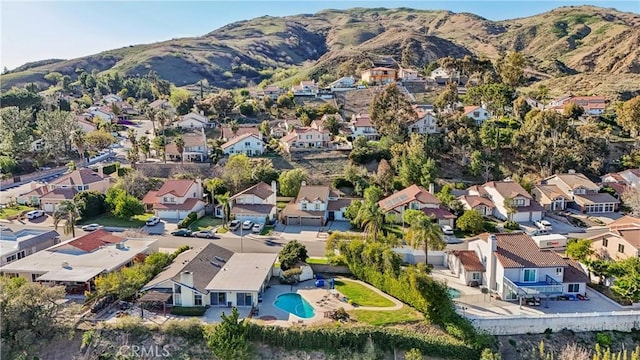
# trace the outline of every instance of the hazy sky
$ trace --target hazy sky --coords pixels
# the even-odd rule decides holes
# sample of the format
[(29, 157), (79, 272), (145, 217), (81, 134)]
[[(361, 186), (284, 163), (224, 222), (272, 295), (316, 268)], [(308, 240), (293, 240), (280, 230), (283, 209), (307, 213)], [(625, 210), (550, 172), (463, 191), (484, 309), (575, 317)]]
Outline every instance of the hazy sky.
[(500, 20), (537, 14), (559, 6), (587, 4), (613, 8), (623, 11), (640, 13), (640, 0), (610, 1), (574, 1), (552, 0), (524, 1), (463, 1), (459, 0), (439, 1), (418, 0), (410, 1), (308, 1), (304, 0), (290, 1), (195, 1), (191, 2), (157, 1), (12, 1), (0, 0), (1, 43), (0, 52), (0, 67), (14, 68), (26, 62), (51, 58), (69, 59), (125, 46), (167, 40), (173, 38), (202, 35), (231, 22), (267, 15), (276, 16), (311, 13), (330, 8), (343, 9), (355, 7), (406, 7), (437, 10), (444, 9), (456, 12), (471, 12), (492, 20)]

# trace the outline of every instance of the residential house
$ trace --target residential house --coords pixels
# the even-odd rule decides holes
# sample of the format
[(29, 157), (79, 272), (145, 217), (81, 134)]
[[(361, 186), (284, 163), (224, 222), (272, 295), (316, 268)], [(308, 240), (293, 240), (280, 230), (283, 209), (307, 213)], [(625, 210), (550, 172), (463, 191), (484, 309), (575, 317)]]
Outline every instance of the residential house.
[(360, 136), (364, 136), (369, 140), (379, 140), (380, 137), (372, 123), (371, 117), (367, 114), (360, 113), (352, 115), (352, 119), (348, 125), (351, 133), (352, 138), (354, 139)]
[(417, 117), (415, 121), (408, 123), (408, 129), (409, 133), (429, 134), (438, 133), (439, 131), (437, 124), (436, 116), (433, 110), (433, 105), (413, 105), (413, 108), (416, 113)]
[(124, 100), (119, 96), (114, 94), (108, 94), (103, 97), (102, 100), (105, 104), (110, 104), (116, 102), (120, 102)]
[(409, 209), (420, 210), (437, 221), (441, 225), (447, 225), (453, 228), (456, 216), (452, 214), (445, 208), (437, 197), (433, 193), (433, 186), (430, 187), (432, 191), (429, 191), (420, 186), (414, 184), (379, 201), (380, 208), (386, 213), (391, 213), (396, 215), (396, 222), (403, 222), (404, 211)]
[(608, 193), (599, 193), (600, 187), (594, 183), (582, 174), (570, 173), (565, 174), (557, 174), (544, 179), (539, 183), (542, 185), (554, 185), (563, 195), (567, 202), (567, 206), (585, 213), (609, 213), (617, 211), (620, 201)]
[(309, 127), (300, 127), (295, 129), (280, 139), (280, 142), (287, 153), (290, 153), (301, 150), (316, 149), (325, 149), (329, 147), (330, 143), (330, 133), (326, 130), (319, 130)]
[[(602, 185), (609, 185), (613, 183), (616, 183), (636, 188), (640, 188), (640, 169), (628, 169), (615, 173), (607, 174), (601, 177)], [(620, 194), (622, 192), (617, 192)]]
[(300, 81), (300, 84), (292, 87), (291, 90), (294, 96), (316, 96), (318, 93), (318, 87), (315, 82), (315, 80), (308, 80), (306, 81)]
[[(91, 190), (105, 193), (111, 184), (111, 178), (102, 174), (89, 169), (83, 168), (84, 169), (75, 170), (62, 176), (48, 184), (21, 195), (24, 198), (29, 199), (32, 204), (39, 203), (45, 212), (52, 212), (56, 210), (60, 202), (64, 200), (72, 200), (77, 193), (83, 191)], [(39, 196), (39, 200), (34, 199)]]
[(282, 212), (282, 218), (286, 225), (319, 226), (323, 226), (328, 221), (345, 221), (344, 213), (353, 200), (352, 198), (345, 198), (337, 191), (332, 189), (328, 186), (319, 186), (307, 185), (304, 181), (294, 202), (287, 205)]
[(192, 112), (185, 115), (180, 118), (175, 124), (175, 126), (185, 129), (198, 129), (211, 126), (208, 119), (203, 115)]
[(468, 117), (474, 120), (478, 126), (481, 126), (483, 122), (491, 118), (491, 114), (487, 110), (482, 107), (478, 106), (465, 106), (463, 111), (463, 115)]
[(265, 96), (269, 96), (271, 99), (275, 101), (279, 96), (285, 92), (284, 89), (274, 85), (270, 85), (262, 89), (258, 89), (260, 88), (250, 90), (250, 95), (255, 98), (260, 98), (260, 99)]
[(352, 76), (347, 76), (340, 78), (329, 84), (329, 87), (331, 91), (336, 92), (345, 91), (349, 91), (355, 89), (356, 85), (356, 79)]
[(59, 235), (55, 230), (35, 229), (23, 229), (14, 231), (7, 227), (0, 227), (0, 266), (3, 266), (14, 261), (19, 260), (25, 257), (54, 245), (59, 241)]
[(477, 186), (468, 189), (468, 195), (477, 196), (483, 196), (492, 201), (494, 205), (493, 212), (493, 216), (500, 219), (509, 219), (509, 213), (505, 205), (505, 200), (509, 199), (515, 207), (515, 211), (510, 217), (516, 222), (529, 222), (541, 220), (543, 208), (535, 202), (530, 194), (516, 182), (510, 181), (493, 181)]
[(632, 257), (640, 257), (640, 219), (628, 215), (614, 221), (607, 225), (608, 232), (587, 238), (592, 241), (591, 246), (596, 255), (610, 259), (624, 259)]
[(556, 252), (540, 249), (529, 235), (522, 233), (511, 233), (489, 234), (480, 234), (475, 240), (468, 241), (468, 251), (454, 251), (448, 258), (448, 266), (452, 273), (465, 281), (468, 285), (470, 281), (478, 285), (483, 284), (488, 287), (490, 292), (498, 294), (503, 300), (521, 300), (533, 296), (545, 298), (566, 294), (585, 294), (588, 276), (577, 262), (562, 258)]
[(231, 128), (231, 127), (227, 125), (223, 125), (221, 128), (221, 140), (228, 141), (234, 138), (248, 133), (260, 137), (261, 135), (259, 128), (255, 125), (239, 125), (237, 131), (234, 133)]
[(82, 294), (86, 291), (92, 291), (95, 279), (99, 276), (107, 274), (133, 264), (135, 260), (143, 260), (145, 256), (158, 251), (157, 240), (153, 239), (142, 239), (126, 238), (114, 235), (104, 230), (97, 230), (63, 242), (0, 267), (0, 272), (5, 275), (14, 277), (18, 276), (23, 277), (28, 281), (49, 285), (65, 285), (68, 293)]
[(556, 111), (563, 112), (565, 107), (570, 103), (574, 103), (582, 107), (586, 115), (598, 116), (603, 114), (606, 107), (606, 98), (601, 96), (564, 96), (560, 98), (551, 102), (550, 104), (551, 108), (555, 109)]
[(403, 81), (413, 81), (420, 80), (419, 74), (417, 70), (408, 68), (400, 68), (399, 72), (398, 73), (398, 78)]
[(490, 216), (493, 214), (495, 206), (493, 202), (489, 198), (485, 196), (473, 195), (462, 195), (457, 198), (463, 206), (465, 210), (474, 210), (478, 211), (481, 215), (486, 216)]
[(28, 184), (30, 184), (30, 191), (18, 195), (16, 199), (16, 203), (23, 205), (28, 205), (36, 207), (40, 207), (40, 198), (48, 192), (49, 192), (49, 189), (45, 182), (33, 181)]
[(278, 122), (275, 126), (271, 127), (269, 135), (274, 138), (278, 139), (283, 137), (288, 133), (285, 122)]
[[(230, 214), (236, 219), (242, 221), (248, 220), (257, 223), (264, 223), (268, 217), (270, 221), (276, 218), (277, 211), (276, 202), (277, 189), (275, 180), (271, 185), (261, 182), (253, 186), (230, 197), (229, 202)], [(219, 205), (216, 209), (216, 216), (223, 217), (223, 211)]]
[(568, 203), (573, 200), (566, 194), (556, 185), (543, 185), (539, 184), (534, 186), (532, 190), (532, 194), (535, 200), (547, 211), (562, 211), (566, 210)]
[(117, 116), (112, 112), (110, 108), (106, 107), (98, 107), (92, 106), (94, 107), (89, 107), (87, 110), (88, 112), (94, 119), (97, 118), (101, 121), (104, 121), (110, 123), (117, 121)]
[(92, 122), (93, 121), (86, 119), (88, 118), (82, 115), (78, 115), (77, 117), (76, 115), (76, 120), (79, 126), (81, 131), (85, 133), (91, 132), (97, 130), (97, 125)]
[(168, 100), (164, 99), (159, 99), (154, 101), (149, 104), (149, 107), (154, 109), (159, 110), (165, 109), (166, 110), (171, 109), (171, 106)]
[(127, 119), (133, 115), (138, 115), (139, 113), (132, 105), (125, 101), (117, 101), (110, 104), (112, 105), (107, 108), (111, 109), (113, 105), (120, 109), (120, 115), (117, 117), (122, 120)]
[(166, 181), (158, 191), (149, 191), (144, 197), (142, 201), (147, 208), (153, 209), (156, 216), (162, 219), (173, 220), (183, 220), (189, 213), (194, 212), (201, 218), (204, 214), (203, 187), (200, 179), (195, 180), (181, 179), (171, 179)]
[(396, 81), (397, 75), (396, 69), (385, 67), (376, 67), (365, 71), (361, 73), (361, 80), (365, 83), (369, 85), (385, 85)]
[(443, 67), (439, 67), (430, 73), (429, 78), (433, 80), (438, 84), (442, 85), (454, 81), (460, 81), (460, 73), (457, 71), (453, 71), (447, 70)]
[(320, 119), (316, 119), (311, 122), (310, 127), (317, 130), (321, 131), (325, 130), (324, 125), (325, 121), (330, 117), (334, 117), (338, 122), (342, 124), (344, 120), (340, 114), (336, 113), (337, 114), (324, 114)]
[(264, 142), (261, 137), (255, 135), (250, 133), (246, 133), (242, 135), (235, 137), (220, 146), (226, 155), (239, 154), (244, 154), (248, 156), (255, 156), (260, 155), (264, 153)]
[(203, 128), (192, 132), (188, 132), (180, 135), (184, 142), (184, 148), (182, 153), (179, 152), (175, 142), (170, 143), (165, 146), (165, 153), (168, 159), (175, 161), (182, 161), (180, 160), (195, 162), (202, 162), (206, 160), (208, 156), (208, 149), (206, 136)]

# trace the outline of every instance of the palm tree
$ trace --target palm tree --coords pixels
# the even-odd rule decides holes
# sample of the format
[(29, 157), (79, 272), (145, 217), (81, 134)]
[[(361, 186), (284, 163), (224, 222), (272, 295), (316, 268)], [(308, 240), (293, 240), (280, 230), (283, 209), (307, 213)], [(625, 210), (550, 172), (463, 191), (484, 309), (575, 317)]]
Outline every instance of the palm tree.
[(145, 159), (149, 157), (150, 155), (151, 144), (149, 138), (144, 135), (140, 137), (139, 142), (139, 147), (141, 152), (145, 155)]
[(61, 220), (65, 220), (64, 231), (65, 235), (72, 234), (72, 237), (75, 237), (75, 225), (80, 216), (78, 206), (75, 202), (67, 200), (62, 200), (58, 206), (57, 210), (55, 210), (53, 214), (53, 218), (54, 226), (56, 230)]
[(384, 213), (377, 203), (363, 203), (362, 207), (358, 213), (356, 217), (355, 221), (359, 226), (363, 228), (368, 235), (372, 236), (372, 240), (375, 242), (378, 238), (378, 235), (384, 225), (385, 221), (385, 215)]
[(131, 128), (128, 128), (127, 134), (127, 138), (130, 142), (133, 148), (136, 148), (138, 144), (137, 141), (137, 139), (135, 129)]
[(140, 160), (139, 155), (139, 153), (137, 147), (136, 148), (132, 148), (127, 151), (126, 157), (128, 161), (130, 161), (132, 169), (136, 170), (135, 169), (135, 164)]
[(84, 133), (80, 130), (74, 130), (71, 135), (71, 139), (73, 144), (77, 149), (79, 154), (84, 161), (85, 145), (85, 140)]
[[(170, 120), (171, 115), (165, 110), (161, 110), (157, 115), (157, 119), (162, 128), (163, 136), (166, 140), (165, 133), (165, 129), (166, 125)], [(166, 142), (165, 140), (163, 147), (163, 160), (165, 164), (166, 162)]]
[(425, 264), (427, 264), (428, 254), (428, 249), (439, 250), (445, 249), (446, 245), (442, 237), (442, 231), (438, 223), (433, 221), (431, 218), (425, 215), (421, 215), (414, 218), (409, 230), (407, 233), (407, 239), (411, 245), (415, 248), (422, 246), (424, 246), (425, 256)]
[(157, 119), (157, 117), (156, 117), (158, 113), (156, 109), (154, 108), (148, 108), (146, 111), (146, 115), (152, 123), (153, 130), (154, 136), (157, 136), (155, 123)]
[(183, 154), (185, 146), (185, 143), (182, 137), (183, 136), (178, 136), (174, 141), (174, 142), (176, 146), (177, 150), (181, 157), (181, 162), (184, 163), (184, 154)]
[(231, 193), (227, 192), (226, 193), (217, 195), (214, 196), (215, 200), (219, 203), (220, 206), (222, 206), (223, 214), (223, 227), (227, 228), (227, 221), (228, 223), (230, 209), (229, 208), (229, 202), (230, 194)]
[(229, 123), (231, 131), (234, 135), (235, 136), (236, 136), (239, 129), (239, 126), (237, 120), (233, 120)]

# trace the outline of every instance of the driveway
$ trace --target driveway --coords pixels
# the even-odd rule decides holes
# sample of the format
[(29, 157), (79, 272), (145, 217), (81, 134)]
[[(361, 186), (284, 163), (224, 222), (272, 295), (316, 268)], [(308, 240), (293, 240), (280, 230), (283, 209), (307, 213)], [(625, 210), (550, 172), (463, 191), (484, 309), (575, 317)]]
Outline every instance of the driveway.
[(165, 229), (166, 225), (163, 221), (161, 221), (157, 224), (152, 226), (146, 226), (148, 225), (143, 226), (142, 230), (148, 234), (151, 235), (161, 235), (165, 233)]
[(286, 225), (280, 231), (279, 227), (276, 231), (275, 236), (279, 235), (280, 237), (288, 242), (293, 240), (304, 241), (321, 241), (326, 239), (326, 237), (321, 237), (320, 232), (318, 227), (308, 226), (304, 226)]
[[(565, 235), (571, 233), (584, 232), (584, 229), (567, 224), (557, 220), (546, 217), (548, 218), (544, 218), (551, 223), (553, 230), (549, 233), (556, 234), (561, 234)], [(520, 224), (524, 231), (528, 232), (539, 229), (531, 222), (526, 222)]]

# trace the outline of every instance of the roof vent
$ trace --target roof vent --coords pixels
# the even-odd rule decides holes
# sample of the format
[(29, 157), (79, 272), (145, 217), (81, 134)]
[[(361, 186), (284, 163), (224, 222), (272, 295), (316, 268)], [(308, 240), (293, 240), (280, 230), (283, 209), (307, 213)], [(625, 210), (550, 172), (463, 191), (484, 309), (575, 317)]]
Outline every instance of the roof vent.
[(63, 268), (69, 268), (69, 263), (67, 261), (63, 261), (61, 265)]
[(227, 261), (223, 258), (218, 256), (215, 256), (215, 259), (223, 263), (224, 263)]

